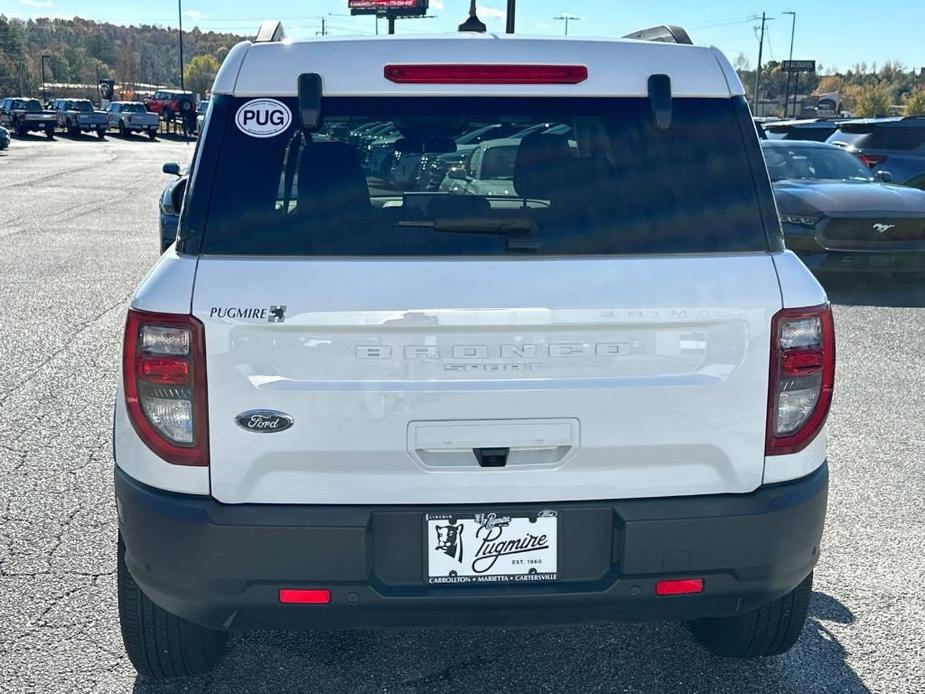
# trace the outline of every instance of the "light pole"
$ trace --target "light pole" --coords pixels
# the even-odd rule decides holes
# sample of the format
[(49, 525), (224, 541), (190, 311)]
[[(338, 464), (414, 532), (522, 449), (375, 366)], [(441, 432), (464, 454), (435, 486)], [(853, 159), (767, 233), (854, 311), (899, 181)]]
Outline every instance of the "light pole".
[(45, 61), (49, 56), (43, 53), (41, 56), (42, 87), (43, 105), (47, 102), (46, 84), (45, 69)]
[(511, 34), (515, 34), (515, 18), (516, 0), (507, 0), (506, 27), (506, 33)]
[[(793, 61), (793, 54), (795, 33), (796, 13), (795, 11), (787, 11), (782, 14), (792, 16), (792, 27), (789, 60)], [(785, 92), (784, 117), (786, 118), (789, 110), (790, 92), (792, 72), (788, 70), (787, 77), (786, 91)], [(794, 94), (794, 118), (796, 115), (796, 94)]]
[(578, 21), (582, 18), (566, 14), (560, 16), (554, 17), (554, 20), (563, 21), (563, 19), (565, 23), (564, 28), (564, 35), (567, 36), (569, 35), (568, 27), (569, 29), (569, 21)]

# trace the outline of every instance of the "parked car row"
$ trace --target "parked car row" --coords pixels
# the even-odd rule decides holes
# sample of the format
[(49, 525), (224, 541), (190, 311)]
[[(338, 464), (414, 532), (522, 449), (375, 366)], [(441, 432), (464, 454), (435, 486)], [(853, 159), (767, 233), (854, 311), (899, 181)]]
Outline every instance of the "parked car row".
[(182, 116), (188, 132), (197, 133), (201, 130), (208, 107), (208, 100), (201, 101), (197, 105), (191, 92), (167, 91), (157, 91), (153, 97), (144, 101), (111, 101), (105, 110), (99, 109), (88, 99), (55, 98), (44, 106), (38, 99), (23, 97), (10, 97), (0, 100), (0, 124), (21, 137), (31, 132), (43, 132), (50, 140), (58, 129), (72, 136), (84, 133), (96, 133), (101, 140), (113, 128), (124, 138), (132, 133), (146, 133), (151, 139), (155, 139), (161, 118), (168, 122), (174, 121), (177, 114)]
[(887, 172), (895, 183), (925, 190), (925, 117), (912, 117), (875, 118), (843, 120), (827, 119), (809, 119), (771, 122), (755, 122), (763, 139), (778, 140), (795, 140), (825, 142), (842, 147), (857, 157), (872, 170)]

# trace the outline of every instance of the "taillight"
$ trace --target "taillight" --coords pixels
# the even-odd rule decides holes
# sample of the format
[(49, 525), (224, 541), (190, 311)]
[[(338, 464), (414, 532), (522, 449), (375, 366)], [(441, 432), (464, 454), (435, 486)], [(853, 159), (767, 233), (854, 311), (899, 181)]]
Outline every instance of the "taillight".
[(385, 65), (384, 70), (384, 78), (395, 83), (444, 84), (578, 84), (588, 79), (588, 70), (586, 66), (578, 65), (511, 65), (489, 64), (417, 64), (415, 65)]
[(887, 156), (862, 153), (859, 152), (854, 155), (865, 165), (872, 169), (885, 162), (888, 158)]
[(192, 316), (146, 312), (129, 309), (126, 325), (123, 352), (123, 376), (125, 400), (130, 420), (139, 436), (152, 451), (167, 462), (179, 465), (208, 466), (208, 439), (204, 331), (202, 324)]
[(824, 424), (830, 408), (834, 383), (835, 357), (835, 336), (831, 309), (828, 304), (811, 308), (782, 310), (773, 317), (771, 329), (771, 355), (766, 444), (766, 455), (778, 455), (798, 452), (807, 446), (819, 432)]

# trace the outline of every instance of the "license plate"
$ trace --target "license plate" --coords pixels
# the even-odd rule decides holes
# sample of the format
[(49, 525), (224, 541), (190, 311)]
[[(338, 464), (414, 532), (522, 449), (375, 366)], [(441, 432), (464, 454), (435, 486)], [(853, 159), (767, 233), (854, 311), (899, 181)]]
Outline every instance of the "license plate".
[(424, 515), (426, 544), (426, 578), (429, 584), (459, 584), (549, 582), (557, 580), (557, 513), (549, 509), (531, 513), (506, 513), (491, 511), (469, 514), (428, 514)]

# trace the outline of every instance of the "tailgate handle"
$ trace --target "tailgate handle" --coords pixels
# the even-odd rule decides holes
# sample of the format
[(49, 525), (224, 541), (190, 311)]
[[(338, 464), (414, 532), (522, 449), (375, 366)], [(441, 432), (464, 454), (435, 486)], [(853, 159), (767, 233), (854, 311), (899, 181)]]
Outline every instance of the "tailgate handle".
[(478, 462), (481, 467), (503, 467), (506, 465), (510, 448), (473, 448), (473, 452)]

